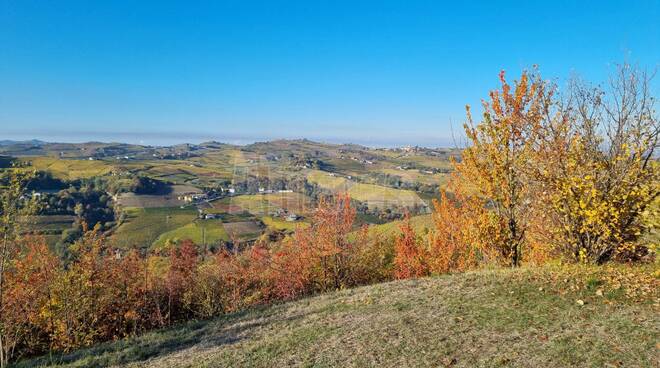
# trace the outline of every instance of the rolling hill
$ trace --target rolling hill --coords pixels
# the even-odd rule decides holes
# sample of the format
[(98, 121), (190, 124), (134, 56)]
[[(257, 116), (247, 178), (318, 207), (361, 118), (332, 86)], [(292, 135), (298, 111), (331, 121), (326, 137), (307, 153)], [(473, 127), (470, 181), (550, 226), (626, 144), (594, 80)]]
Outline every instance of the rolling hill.
[[(277, 367), (285, 366), (308, 367), (532, 367), (657, 367), (660, 363), (657, 342), (660, 337), (659, 324), (657, 278), (650, 277), (639, 295), (652, 294), (641, 301), (625, 297), (622, 289), (605, 290), (598, 275), (603, 269), (580, 269), (580, 273), (555, 267), (541, 269), (489, 270), (415, 280), (399, 281), (340, 291), (273, 306), (253, 309), (207, 321), (192, 322), (170, 329), (152, 332), (132, 339), (103, 344), (61, 356), (55, 355), (21, 362), (17, 367), (57, 366), (70, 367), (118, 366), (123, 367)], [(631, 275), (635, 269), (619, 268), (617, 275)], [(587, 275), (583, 282), (573, 282), (572, 275)]]

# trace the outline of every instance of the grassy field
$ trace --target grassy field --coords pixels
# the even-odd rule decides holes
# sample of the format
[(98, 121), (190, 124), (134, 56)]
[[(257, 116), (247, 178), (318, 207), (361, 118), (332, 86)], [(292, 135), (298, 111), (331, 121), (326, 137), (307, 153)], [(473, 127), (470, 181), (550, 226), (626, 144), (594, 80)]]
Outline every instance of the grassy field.
[(228, 197), (212, 202), (213, 210), (210, 212), (224, 212), (232, 214), (238, 213), (246, 211), (256, 216), (268, 216), (280, 209), (284, 209), (299, 214), (304, 214), (308, 212), (313, 208), (311, 199), (303, 194), (297, 193), (273, 193), (269, 194), (241, 195), (240, 196)]
[(241, 240), (249, 240), (256, 239), (261, 233), (263, 229), (258, 222), (254, 221), (244, 221), (240, 222), (223, 223), (223, 225), (226, 231), (230, 238), (235, 238)]
[(332, 176), (325, 172), (313, 170), (307, 174), (307, 179), (323, 188), (334, 192), (347, 191), (351, 197), (357, 200), (368, 203), (369, 206), (376, 207), (401, 206), (405, 206), (424, 205), (425, 203), (415, 191), (397, 189), (371, 184), (357, 183), (342, 177), (336, 176)]
[(194, 209), (181, 209), (177, 207), (171, 208), (126, 208), (127, 218), (123, 224), (114, 232), (111, 238), (115, 245), (126, 248), (133, 247), (147, 248), (162, 234), (181, 227), (190, 223), (197, 217), (197, 211)]
[(295, 230), (299, 226), (308, 227), (309, 225), (308, 223), (299, 221), (287, 221), (281, 218), (277, 217), (267, 216), (260, 218), (264, 224), (268, 227), (274, 230), (287, 231), (291, 231)]
[(229, 240), (229, 236), (225, 230), (221, 221), (212, 219), (213, 220), (195, 220), (195, 221), (162, 234), (153, 242), (152, 247), (163, 247), (168, 240), (175, 241), (189, 239), (199, 245), (209, 244), (213, 244), (219, 241), (225, 241)]
[(292, 192), (290, 193), (274, 193), (262, 195), (269, 203), (285, 210), (299, 214), (305, 214), (314, 208), (311, 198), (308, 197), (300, 193)]
[(311, 170), (307, 175), (307, 179), (312, 182), (316, 184), (322, 188), (335, 192), (343, 191), (347, 191), (353, 183), (349, 180), (343, 177), (337, 176), (333, 176), (326, 172), (322, 171), (315, 170)]
[(219, 206), (227, 205), (230, 210), (235, 206), (240, 208), (254, 215), (259, 216), (268, 215), (276, 211), (279, 207), (269, 202), (263, 195), (239, 195), (241, 196), (230, 197), (217, 201)]
[(31, 157), (28, 159), (23, 159), (23, 161), (29, 161), (34, 169), (39, 170), (48, 171), (58, 178), (70, 180), (82, 178), (89, 178), (97, 176), (101, 176), (109, 173), (113, 170), (114, 166), (105, 161), (97, 160), (87, 160), (61, 159), (53, 157)]
[[(602, 283), (605, 278), (630, 274), (632, 269), (621, 267), (610, 275), (590, 267), (586, 273), (576, 267), (568, 271), (559, 268), (490, 270), (416, 280), (400, 281), (336, 292), (274, 306), (254, 309), (208, 321), (192, 322), (178, 327), (146, 334), (137, 338), (100, 345), (62, 356), (57, 355), (21, 363), (18, 367), (33, 367), (50, 363), (71, 367), (97, 367), (110, 365), (128, 367), (435, 367), (658, 367), (660, 363), (657, 343), (660, 338), (657, 278), (646, 276), (647, 287), (639, 290), (652, 293), (639, 300), (624, 296), (628, 289), (608, 290)], [(571, 275), (576, 272), (589, 276), (574, 279)]]
[(413, 183), (417, 182), (425, 184), (440, 184), (441, 186), (445, 186), (447, 182), (448, 178), (448, 174), (443, 173), (431, 174), (422, 173), (418, 170), (410, 169), (412, 170), (403, 170), (388, 168), (382, 168), (384, 169), (375, 170), (375, 172), (380, 172), (392, 175), (401, 177), (402, 180), (408, 182)]
[(349, 188), (348, 192), (351, 197), (357, 200), (368, 203), (369, 207), (381, 207), (396, 206), (411, 207), (415, 205), (423, 205), (425, 204), (421, 199), (418, 194), (413, 191), (396, 189), (370, 184), (356, 183)]
[[(390, 237), (400, 233), (400, 226), (403, 222), (403, 220), (399, 221), (394, 221), (383, 224), (377, 225), (371, 225), (369, 228), (370, 233), (379, 235), (385, 237)], [(415, 231), (419, 234), (423, 234), (427, 231), (433, 228), (433, 222), (432, 215), (423, 215), (415, 216), (411, 217), (411, 225)]]

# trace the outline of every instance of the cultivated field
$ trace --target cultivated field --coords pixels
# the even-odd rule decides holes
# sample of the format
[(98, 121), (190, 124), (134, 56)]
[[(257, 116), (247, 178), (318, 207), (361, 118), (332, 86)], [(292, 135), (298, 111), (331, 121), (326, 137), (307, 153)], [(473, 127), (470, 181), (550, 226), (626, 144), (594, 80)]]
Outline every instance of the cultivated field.
[(308, 180), (327, 190), (334, 192), (342, 192), (346, 191), (353, 199), (365, 202), (371, 207), (385, 208), (391, 206), (407, 206), (409, 207), (417, 205), (424, 207), (425, 203), (415, 191), (397, 189), (371, 184), (358, 183), (343, 177), (333, 176), (328, 173), (320, 171), (310, 171), (307, 175)]
[(313, 207), (312, 200), (301, 193), (277, 193), (265, 194), (243, 195), (228, 197), (212, 202), (213, 212), (224, 212), (234, 214), (246, 211), (256, 216), (266, 216), (271, 215), (280, 210), (285, 210), (299, 214), (304, 214), (309, 212)]
[(223, 225), (227, 233), (231, 239), (250, 240), (257, 238), (262, 232), (262, 228), (258, 222), (254, 221), (244, 221), (240, 222), (223, 223)]
[(162, 234), (188, 224), (192, 222), (197, 216), (197, 211), (194, 209), (182, 209), (176, 207), (172, 208), (129, 208), (125, 209), (127, 216), (126, 220), (118, 227), (111, 237), (111, 241), (117, 246), (125, 248), (133, 247), (144, 248), (150, 247)]
[(176, 195), (172, 194), (162, 195), (140, 195), (128, 192), (130, 193), (121, 193), (118, 197), (117, 201), (121, 206), (125, 207), (148, 208), (173, 207), (184, 205), (186, 202), (178, 199)]

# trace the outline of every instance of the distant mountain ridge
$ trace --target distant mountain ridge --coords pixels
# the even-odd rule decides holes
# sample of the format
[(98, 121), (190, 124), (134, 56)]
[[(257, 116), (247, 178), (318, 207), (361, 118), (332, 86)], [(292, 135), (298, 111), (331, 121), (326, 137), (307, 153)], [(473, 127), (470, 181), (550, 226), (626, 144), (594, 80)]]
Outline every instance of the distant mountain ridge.
[(0, 140), (0, 146), (17, 145), (23, 144), (40, 145), (46, 144), (49, 142), (42, 141), (37, 139), (34, 139), (30, 140)]

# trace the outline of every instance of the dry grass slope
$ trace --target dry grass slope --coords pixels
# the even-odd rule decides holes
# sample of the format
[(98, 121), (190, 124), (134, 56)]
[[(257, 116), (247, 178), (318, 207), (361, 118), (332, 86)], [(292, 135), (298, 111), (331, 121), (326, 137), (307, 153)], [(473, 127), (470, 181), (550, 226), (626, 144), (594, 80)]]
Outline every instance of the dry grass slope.
[(660, 360), (656, 343), (660, 337), (659, 326), (657, 278), (647, 268), (640, 279), (645, 283), (630, 299), (625, 289), (608, 288), (637, 270), (620, 268), (608, 276), (597, 269), (564, 271), (557, 268), (540, 269), (494, 270), (382, 284), (337, 292), (226, 316), (207, 322), (194, 322), (171, 329), (149, 333), (134, 339), (101, 345), (62, 356), (54, 356), (22, 363), (18, 367), (32, 367), (50, 363), (70, 367), (85, 367), (115, 365), (125, 367), (359, 367), (573, 367), (658, 367)]

